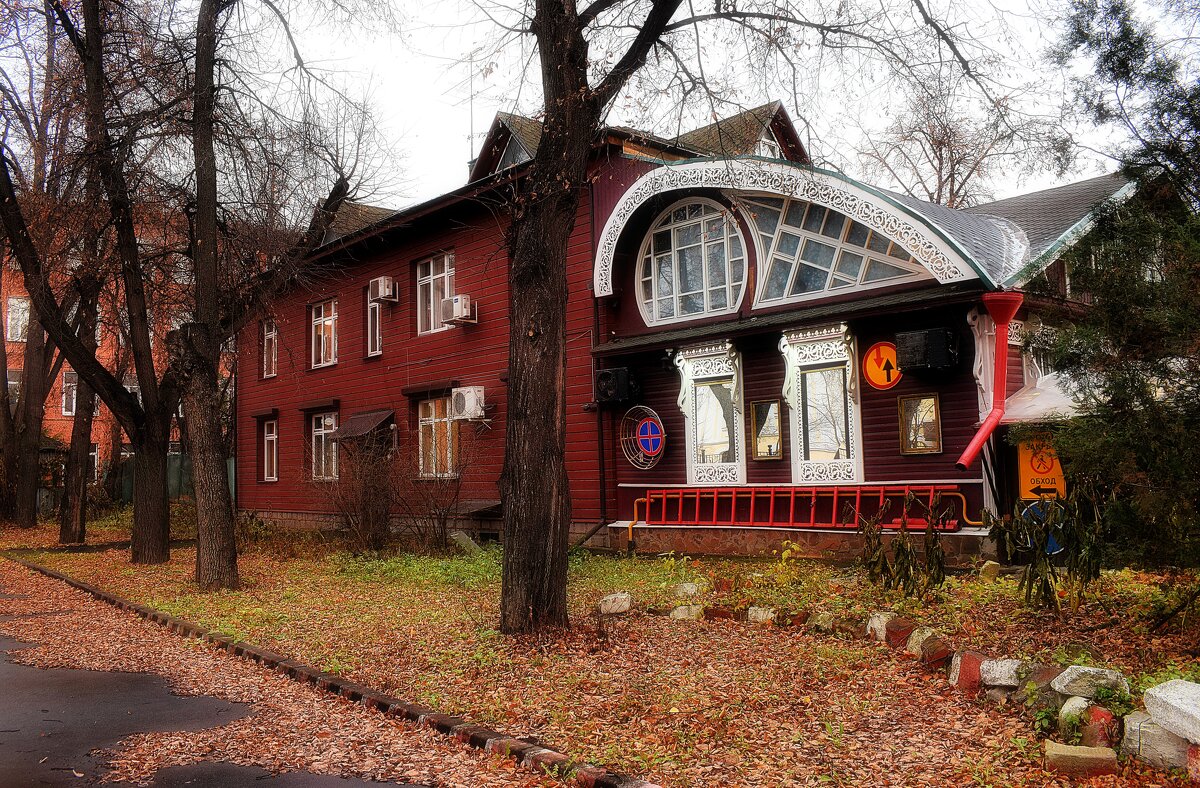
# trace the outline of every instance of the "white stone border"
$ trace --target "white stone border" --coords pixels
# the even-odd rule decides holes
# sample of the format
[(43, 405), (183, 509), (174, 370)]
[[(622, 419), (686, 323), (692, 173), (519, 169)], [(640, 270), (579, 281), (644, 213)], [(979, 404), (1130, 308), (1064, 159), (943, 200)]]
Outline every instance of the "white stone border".
[(636, 210), (654, 197), (672, 191), (696, 188), (728, 189), (802, 199), (834, 209), (899, 243), (941, 283), (980, 279), (964, 253), (939, 235), (931, 224), (913, 216), (853, 182), (830, 173), (762, 160), (727, 159), (698, 161), (660, 166), (641, 176), (631, 185), (613, 208), (598, 239), (593, 276), (593, 290), (596, 297), (611, 296), (614, 291), (613, 268), (617, 243), (625, 226)]

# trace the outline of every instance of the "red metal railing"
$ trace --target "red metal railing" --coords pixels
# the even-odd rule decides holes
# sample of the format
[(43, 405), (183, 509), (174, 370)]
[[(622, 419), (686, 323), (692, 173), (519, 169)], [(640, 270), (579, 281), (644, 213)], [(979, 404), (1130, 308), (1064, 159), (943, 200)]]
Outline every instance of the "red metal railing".
[[(941, 525), (942, 530), (955, 531), (965, 522), (971, 525), (980, 524), (966, 517), (966, 499), (956, 484), (943, 485), (857, 485), (810, 487), (690, 487), (648, 490), (645, 497), (635, 502), (633, 525), (638, 523), (638, 503), (645, 506), (645, 525), (680, 526), (774, 527), (856, 530), (860, 518), (875, 515), (890, 501), (883, 527), (897, 530), (904, 521), (901, 515), (911, 494), (931, 509), (939, 495), (943, 503), (957, 501), (957, 516)], [(923, 530), (927, 526), (922, 506), (913, 505), (908, 508), (907, 527), (911, 530)], [(845, 511), (847, 504), (852, 508), (852, 516)]]

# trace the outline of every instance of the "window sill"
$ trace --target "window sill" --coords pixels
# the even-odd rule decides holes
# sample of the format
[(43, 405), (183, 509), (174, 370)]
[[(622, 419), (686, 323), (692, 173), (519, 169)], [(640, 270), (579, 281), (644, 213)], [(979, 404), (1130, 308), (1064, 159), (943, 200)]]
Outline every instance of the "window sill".
[(420, 337), (428, 336), (445, 332), (458, 327), (452, 324), (445, 324), (440, 327), (417, 332), (417, 336)]
[(370, 360), (382, 358), (383, 354), (382, 350), (373, 353), (369, 353), (364, 356), (364, 360)]
[(333, 361), (317, 365), (310, 366), (309, 371), (314, 371), (328, 368), (333, 367), (337, 365), (337, 361), (336, 359)]
[(277, 377), (277, 373), (273, 373), (271, 374), (264, 374), (260, 376), (260, 379), (263, 380), (273, 379), (273, 378)]
[(416, 477), (415, 481), (435, 481), (456, 480), (461, 477), (459, 473), (448, 473), (446, 474), (421, 474)]

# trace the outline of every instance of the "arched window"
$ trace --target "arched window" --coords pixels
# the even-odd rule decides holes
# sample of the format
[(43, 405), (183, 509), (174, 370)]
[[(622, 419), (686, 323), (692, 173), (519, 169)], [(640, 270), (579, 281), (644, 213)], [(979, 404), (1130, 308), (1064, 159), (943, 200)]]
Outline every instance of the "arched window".
[(733, 311), (740, 302), (744, 287), (746, 260), (743, 241), (732, 213), (714, 202), (694, 200), (674, 205), (658, 217), (642, 245), (638, 266), (639, 301), (645, 321), (650, 325)]
[(759, 197), (744, 200), (760, 236), (766, 263), (760, 270), (757, 302), (766, 304), (783, 303), (822, 297), (853, 289), (868, 289), (892, 283), (930, 278), (929, 273), (898, 244), (833, 209), (801, 200)]

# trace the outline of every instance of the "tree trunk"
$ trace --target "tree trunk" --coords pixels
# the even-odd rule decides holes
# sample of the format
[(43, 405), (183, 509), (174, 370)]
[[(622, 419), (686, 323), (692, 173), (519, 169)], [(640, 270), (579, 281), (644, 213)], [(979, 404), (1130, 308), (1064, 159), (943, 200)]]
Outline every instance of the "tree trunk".
[(17, 438), (16, 478), (14, 486), (15, 508), (14, 519), (18, 527), (31, 528), (37, 526), (38, 506), (38, 492), (41, 480), (40, 457), (41, 440), (46, 394), (43, 365), (44, 361), (45, 337), (41, 324), (34, 319), (30, 319), (27, 331), (24, 356), (24, 368), (19, 406), (22, 412), (18, 421)]
[(510, 280), (509, 374), (504, 468), (500, 482), (505, 525), (500, 629), (506, 634), (568, 624), (566, 596), (568, 546), (571, 502), (565, 463), (567, 251), (582, 188), (586, 188), (588, 159), (602, 108), (587, 83), (589, 49), (579, 30), (574, 4), (539, 2), (532, 27), (539, 44), (546, 113), (541, 140), (528, 176), (515, 199), (508, 237)]
[(164, 416), (160, 413), (148, 414), (138, 442), (134, 446), (134, 508), (131, 559), (134, 564), (155, 564), (168, 562), (170, 555), (169, 550), (170, 534), (167, 477), (167, 458), (170, 416), (169, 412)]
[(64, 492), (60, 510), (60, 526), (59, 543), (64, 544), (78, 544), (86, 542), (86, 520), (88, 493), (88, 486), (92, 478), (90, 465), (95, 397), (91, 388), (80, 378), (77, 384), (75, 413), (72, 428), (71, 442), (64, 477)]
[(218, 381), (210, 365), (203, 364), (191, 370), (184, 392), (183, 401), (184, 414), (188, 427), (197, 513), (196, 582), (202, 590), (233, 589), (239, 588), (235, 535), (235, 523), (228, 480), (226, 459), (223, 448)]

